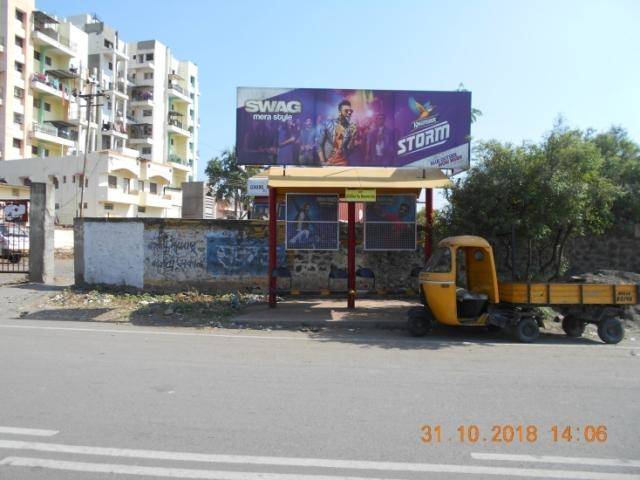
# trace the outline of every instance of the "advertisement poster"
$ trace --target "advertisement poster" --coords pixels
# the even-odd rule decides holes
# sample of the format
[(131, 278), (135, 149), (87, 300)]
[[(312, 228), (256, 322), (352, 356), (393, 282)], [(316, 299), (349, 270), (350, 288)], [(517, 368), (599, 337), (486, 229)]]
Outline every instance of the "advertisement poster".
[(379, 195), (374, 203), (365, 204), (365, 250), (415, 250), (416, 246), (416, 195)]
[(286, 248), (292, 250), (338, 250), (338, 195), (287, 194), (286, 201)]
[(29, 200), (0, 200), (0, 219), (6, 222), (27, 223), (28, 221), (28, 209)]
[(471, 92), (311, 89), (242, 88), (237, 91), (237, 155), (239, 164), (260, 165), (337, 166), (377, 166), (454, 169), (460, 171), (468, 169), (471, 101)]

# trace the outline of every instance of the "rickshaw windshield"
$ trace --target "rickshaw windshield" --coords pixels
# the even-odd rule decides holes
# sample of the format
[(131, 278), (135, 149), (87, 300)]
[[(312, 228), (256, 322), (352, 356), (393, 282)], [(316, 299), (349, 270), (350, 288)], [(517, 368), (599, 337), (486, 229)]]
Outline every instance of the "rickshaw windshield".
[(449, 247), (441, 247), (436, 249), (430, 258), (425, 267), (424, 272), (447, 273), (451, 271), (451, 253)]

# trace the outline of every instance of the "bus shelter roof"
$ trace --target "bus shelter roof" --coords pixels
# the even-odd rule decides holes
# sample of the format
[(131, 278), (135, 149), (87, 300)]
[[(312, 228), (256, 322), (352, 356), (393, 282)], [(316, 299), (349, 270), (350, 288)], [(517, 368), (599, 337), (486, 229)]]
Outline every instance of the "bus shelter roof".
[(453, 186), (451, 180), (438, 169), (395, 168), (387, 167), (382, 168), (366, 167), (286, 167), (278, 166), (268, 168), (268, 186), (279, 188), (347, 188), (360, 189), (364, 188), (397, 189), (443, 188)]

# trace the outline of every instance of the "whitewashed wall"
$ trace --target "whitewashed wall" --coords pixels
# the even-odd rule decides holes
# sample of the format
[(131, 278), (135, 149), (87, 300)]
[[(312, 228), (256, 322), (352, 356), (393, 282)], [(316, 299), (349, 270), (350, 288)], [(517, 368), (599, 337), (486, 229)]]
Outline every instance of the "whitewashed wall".
[(84, 281), (89, 284), (104, 284), (130, 286), (143, 289), (144, 283), (144, 251), (143, 244), (144, 224), (140, 222), (84, 222), (83, 227), (84, 235), (83, 248), (84, 272)]

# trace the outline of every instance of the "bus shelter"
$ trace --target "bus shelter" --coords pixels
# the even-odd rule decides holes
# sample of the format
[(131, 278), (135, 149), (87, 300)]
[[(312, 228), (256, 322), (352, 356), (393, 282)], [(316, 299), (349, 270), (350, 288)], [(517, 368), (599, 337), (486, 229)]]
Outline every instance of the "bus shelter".
[[(426, 227), (424, 247), (425, 262), (431, 254), (431, 235), (433, 196), (433, 189), (451, 186), (451, 180), (438, 169), (393, 168), (385, 167), (290, 167), (278, 166), (269, 168), (267, 172), (269, 196), (269, 241), (268, 246), (269, 306), (273, 308), (277, 302), (277, 279), (273, 272), (277, 269), (277, 237), (278, 203), (288, 202), (290, 197), (301, 199), (297, 207), (299, 222), (311, 222), (306, 213), (309, 209), (309, 203), (305, 198), (323, 198), (328, 202), (336, 198), (340, 201), (347, 201), (347, 308), (355, 308), (356, 286), (356, 212), (355, 205), (371, 192), (378, 198), (394, 199), (392, 196), (412, 195), (418, 198), (422, 190), (426, 188)], [(333, 241), (333, 222), (318, 222), (318, 226), (328, 232), (325, 236), (329, 241)], [(287, 224), (285, 226), (285, 242), (299, 241), (303, 231), (289, 233)], [(337, 217), (335, 228), (337, 236), (339, 229)], [(311, 249), (317, 246), (311, 244)]]

